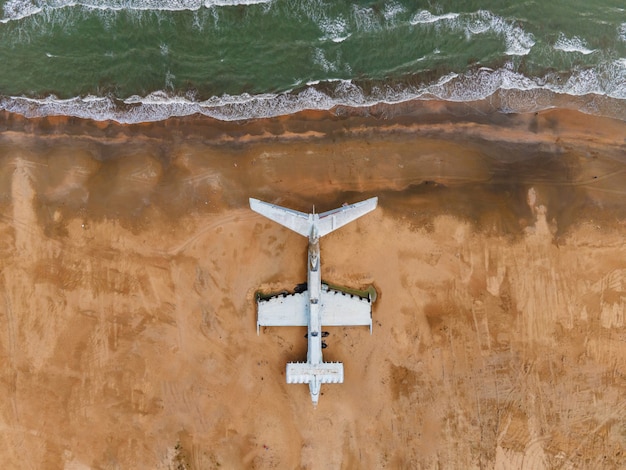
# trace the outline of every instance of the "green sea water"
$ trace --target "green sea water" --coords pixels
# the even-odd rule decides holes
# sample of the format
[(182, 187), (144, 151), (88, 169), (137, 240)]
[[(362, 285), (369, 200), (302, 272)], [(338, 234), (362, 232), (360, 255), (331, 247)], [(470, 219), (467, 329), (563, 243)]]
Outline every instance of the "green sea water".
[(291, 1), (243, 2), (180, 0), (155, 1), (67, 0), (48, 1), (12, 0), (0, 2), (2, 13), (0, 28), (0, 107), (28, 115), (65, 114), (133, 122), (201, 112), (224, 120), (285, 114), (308, 108), (327, 109), (337, 105), (360, 106), (374, 103), (436, 98), (463, 101), (486, 98), (496, 92), (516, 90), (545, 107), (546, 93), (610, 98), (618, 108), (626, 95), (626, 6), (616, 0), (586, 1), (573, 0), (512, 2), (508, 1)]

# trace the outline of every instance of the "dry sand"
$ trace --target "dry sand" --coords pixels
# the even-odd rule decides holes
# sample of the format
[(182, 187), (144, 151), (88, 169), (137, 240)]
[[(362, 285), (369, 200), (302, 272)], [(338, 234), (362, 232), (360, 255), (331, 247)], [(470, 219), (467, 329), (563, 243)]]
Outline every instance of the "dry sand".
[[(133, 126), (64, 119), (25, 120), (9, 113), (0, 115), (0, 432), (1, 468), (97, 469), (138, 468), (617, 468), (626, 466), (626, 123), (558, 110), (526, 115), (487, 113), (482, 104), (456, 105), (433, 102), (299, 115), (289, 118), (229, 124), (196, 118)], [(304, 359), (307, 347), (302, 328), (266, 328), (256, 336), (254, 291), (288, 289), (305, 280), (306, 241), (247, 209), (250, 195), (307, 212), (313, 203), (320, 211), (375, 195), (381, 199), (378, 210), (322, 240), (322, 274), (327, 281), (354, 287), (377, 286), (373, 336), (364, 328), (332, 328), (324, 358), (345, 363), (345, 383), (324, 386), (318, 409), (312, 408), (307, 386), (285, 384), (285, 362)]]

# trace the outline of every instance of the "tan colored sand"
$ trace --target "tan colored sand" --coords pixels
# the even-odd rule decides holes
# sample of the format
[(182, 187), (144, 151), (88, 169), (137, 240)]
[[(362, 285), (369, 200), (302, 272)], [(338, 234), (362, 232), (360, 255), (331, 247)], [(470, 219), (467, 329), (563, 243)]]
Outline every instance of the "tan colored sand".
[[(106, 136), (76, 131), (69, 123), (60, 133), (7, 130), (0, 141), (0, 270), (0, 435), (2, 468), (500, 468), (618, 468), (626, 463), (626, 264), (623, 123), (599, 120), (565, 112), (538, 116), (552, 126), (526, 127), (534, 116), (519, 116), (511, 123), (481, 122), (478, 114), (461, 125), (406, 123), (359, 122), (333, 141), (323, 119), (281, 137), (223, 144), (197, 137), (149, 137), (152, 127)], [(322, 240), (322, 274), (327, 281), (359, 288), (373, 282), (378, 291), (372, 336), (366, 328), (331, 328), (325, 358), (345, 362), (345, 384), (324, 386), (318, 409), (312, 409), (307, 386), (285, 384), (284, 363), (305, 358), (306, 346), (302, 328), (266, 328), (256, 336), (254, 294), (257, 289), (288, 289), (305, 280), (306, 241), (246, 209), (247, 196), (261, 197), (305, 211), (315, 202), (320, 210), (379, 194), (380, 209)], [(132, 131), (145, 137), (135, 142)]]

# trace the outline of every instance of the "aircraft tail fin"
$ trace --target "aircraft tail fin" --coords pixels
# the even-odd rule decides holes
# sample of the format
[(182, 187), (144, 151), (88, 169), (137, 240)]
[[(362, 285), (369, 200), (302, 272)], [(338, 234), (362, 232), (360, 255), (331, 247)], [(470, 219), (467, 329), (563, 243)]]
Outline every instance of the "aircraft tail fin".
[(314, 226), (317, 227), (317, 235), (321, 237), (339, 228), (369, 212), (375, 209), (377, 205), (378, 198), (374, 197), (351, 205), (345, 205), (339, 208), (319, 214), (307, 214), (297, 211), (261, 201), (253, 198), (249, 199), (251, 209), (260, 214), (304, 236), (309, 237)]

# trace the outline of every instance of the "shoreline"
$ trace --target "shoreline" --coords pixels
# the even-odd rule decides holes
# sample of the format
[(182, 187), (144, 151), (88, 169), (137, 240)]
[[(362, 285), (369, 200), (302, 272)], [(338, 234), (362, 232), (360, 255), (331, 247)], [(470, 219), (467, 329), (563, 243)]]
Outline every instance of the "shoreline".
[(573, 133), (585, 134), (591, 130), (605, 136), (614, 136), (625, 120), (608, 116), (592, 115), (566, 107), (552, 107), (544, 110), (525, 112), (504, 112), (489, 99), (477, 101), (460, 102), (437, 100), (413, 100), (395, 104), (380, 104), (360, 107), (336, 106), (328, 110), (304, 110), (291, 114), (274, 117), (245, 119), (234, 121), (223, 121), (199, 114), (179, 117), (175, 116), (161, 121), (134, 123), (121, 123), (111, 120), (97, 120), (68, 116), (28, 117), (0, 109), (0, 130), (32, 133), (41, 136), (75, 135), (88, 134), (94, 138), (151, 137), (155, 138), (186, 137), (209, 139), (216, 143), (235, 143), (238, 139), (243, 142), (301, 135), (305, 138), (372, 128), (380, 130), (406, 129), (408, 133), (412, 127), (428, 125), (435, 129), (437, 125), (454, 123), (458, 125), (494, 125), (503, 129), (508, 126), (529, 131), (535, 134), (543, 130), (537, 118), (545, 116), (547, 126), (553, 125), (550, 121), (564, 118)]
[[(462, 218), (479, 227), (492, 217), (492, 206), (498, 208), (494, 227), (505, 235), (520, 236), (531, 218), (526, 201), (526, 193), (532, 185), (543, 191), (553, 208), (548, 215), (559, 227), (559, 237), (582, 213), (601, 219), (625, 220), (624, 185), (626, 121), (590, 116), (570, 110), (553, 110), (524, 114), (488, 113), (489, 103), (455, 103), (430, 101), (364, 110), (353, 110), (353, 114), (314, 111), (298, 113), (294, 116), (230, 123), (199, 116), (173, 119), (160, 122), (128, 125), (63, 117), (30, 119), (0, 112), (0, 144), (8, 156), (17, 147), (22, 159), (32, 160), (32, 177), (42, 185), (41, 214), (61, 212), (64, 218), (116, 218), (138, 230), (154, 216), (176, 221), (188, 211), (202, 213), (246, 207), (248, 195), (302, 207), (314, 203), (323, 208), (340, 204), (353, 195), (388, 195), (390, 210), (396, 205), (406, 210), (406, 201), (435, 201), (421, 208), (429, 218), (437, 214), (442, 204), (446, 213)], [(51, 216), (46, 216), (47, 230), (64, 230)], [(9, 199), (8, 183), (0, 198)], [(12, 166), (5, 167), (5, 179)], [(72, 154), (77, 152), (79, 156), (75, 163)]]
[[(461, 74), (452, 73), (437, 77), (426, 71), (425, 83), (415, 76), (405, 77), (408, 81), (404, 84), (402, 79), (378, 80), (342, 79), (311, 82), (288, 90), (265, 93), (221, 94), (214, 89), (207, 97), (194, 99), (176, 94), (173, 90), (156, 90), (142, 97), (135, 95), (125, 98), (110, 95), (100, 96), (89, 95), (60, 99), (53, 94), (36, 98), (23, 96), (0, 96), (0, 111), (16, 113), (28, 118), (53, 117), (59, 115), (102, 122), (112, 121), (128, 125), (166, 121), (170, 119), (200, 116), (220, 122), (240, 123), (244, 121), (287, 118), (311, 111), (322, 113), (355, 115), (383, 109), (387, 113), (394, 108), (414, 107), (415, 103), (442, 102), (473, 105), (479, 103), (488, 113), (521, 114), (556, 109), (567, 109), (583, 112), (588, 115), (626, 120), (623, 95), (620, 91), (619, 72), (624, 65), (619, 59), (601, 64), (596, 68), (575, 71), (570, 77), (555, 73), (551, 65), (542, 77), (529, 77), (506, 68), (491, 69), (477, 63)], [(615, 83), (595, 81), (595, 87), (589, 83), (589, 74), (617, 74)]]

